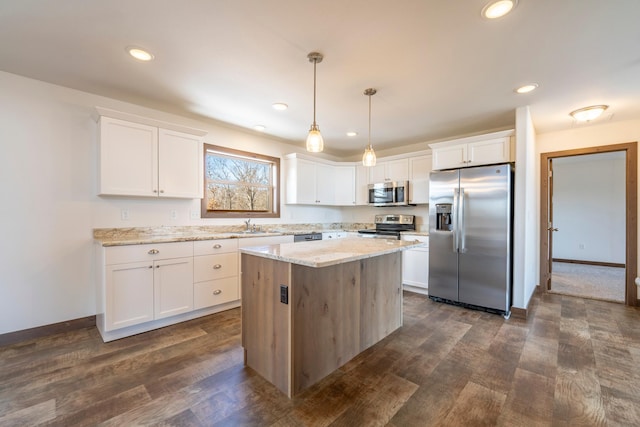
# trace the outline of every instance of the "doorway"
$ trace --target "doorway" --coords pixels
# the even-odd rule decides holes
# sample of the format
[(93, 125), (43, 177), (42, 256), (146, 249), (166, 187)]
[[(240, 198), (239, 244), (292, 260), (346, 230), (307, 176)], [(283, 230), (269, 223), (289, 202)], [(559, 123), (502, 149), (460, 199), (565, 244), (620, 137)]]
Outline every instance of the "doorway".
[[(630, 143), (555, 152), (541, 154), (541, 167), (540, 282), (544, 290), (622, 302), (628, 305), (637, 305), (637, 293), (634, 281), (637, 270), (637, 143)], [(624, 171), (611, 170), (601, 175), (603, 181), (613, 182), (617, 178), (609, 176), (618, 174), (618, 180), (624, 180), (624, 190), (614, 190), (623, 194), (606, 194), (606, 190), (596, 188), (602, 184), (582, 168), (587, 165), (593, 175), (597, 174), (594, 166), (598, 161), (610, 168), (623, 166)], [(604, 204), (609, 202), (621, 205), (616, 210)], [(558, 179), (557, 186), (553, 183), (555, 175)], [(586, 197), (577, 197), (581, 193), (586, 193)], [(602, 247), (604, 241), (608, 246)]]

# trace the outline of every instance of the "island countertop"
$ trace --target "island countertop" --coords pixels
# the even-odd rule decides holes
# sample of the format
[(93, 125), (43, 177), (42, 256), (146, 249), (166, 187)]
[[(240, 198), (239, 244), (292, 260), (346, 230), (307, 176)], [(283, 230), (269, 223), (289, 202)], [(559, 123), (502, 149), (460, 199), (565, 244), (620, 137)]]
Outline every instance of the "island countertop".
[(330, 266), (392, 253), (412, 248), (426, 245), (426, 243), (415, 241), (384, 239), (373, 239), (355, 237), (341, 239), (279, 244), (273, 245), (241, 248), (239, 252), (294, 264), (318, 268)]

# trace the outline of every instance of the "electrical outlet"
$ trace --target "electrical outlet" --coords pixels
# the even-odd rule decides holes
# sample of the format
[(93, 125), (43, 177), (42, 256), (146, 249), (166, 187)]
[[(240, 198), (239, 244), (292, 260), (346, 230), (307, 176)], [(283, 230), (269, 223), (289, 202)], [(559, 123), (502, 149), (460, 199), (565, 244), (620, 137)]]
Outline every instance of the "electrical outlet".
[(579, 249), (584, 250), (585, 248), (585, 247), (584, 243), (581, 243), (578, 245)]
[(129, 210), (127, 209), (121, 209), (121, 220), (129, 220)]
[(177, 211), (175, 210), (171, 210), (169, 215), (171, 220), (176, 220), (177, 218)]
[(280, 285), (280, 302), (284, 304), (288, 304), (288, 286), (284, 285)]
[(193, 219), (198, 219), (200, 218), (199, 211), (197, 210), (192, 209), (191, 211), (190, 209), (190, 218)]

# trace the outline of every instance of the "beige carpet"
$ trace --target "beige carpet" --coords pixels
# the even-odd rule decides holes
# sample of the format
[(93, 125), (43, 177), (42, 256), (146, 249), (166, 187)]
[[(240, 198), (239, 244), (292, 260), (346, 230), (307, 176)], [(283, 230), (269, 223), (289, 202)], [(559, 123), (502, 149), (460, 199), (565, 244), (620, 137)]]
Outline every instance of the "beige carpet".
[(624, 302), (625, 298), (625, 268), (599, 266), (580, 264), (557, 262), (553, 262), (552, 268), (551, 289), (552, 292), (583, 297), (613, 301)]

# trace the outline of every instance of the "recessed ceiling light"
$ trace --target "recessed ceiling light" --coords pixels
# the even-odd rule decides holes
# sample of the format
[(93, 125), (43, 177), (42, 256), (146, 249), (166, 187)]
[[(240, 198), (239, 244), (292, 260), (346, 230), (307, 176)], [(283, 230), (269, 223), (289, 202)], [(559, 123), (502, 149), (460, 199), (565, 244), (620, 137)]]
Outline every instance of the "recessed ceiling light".
[(255, 130), (259, 132), (261, 132), (265, 131), (266, 127), (263, 125), (255, 125), (254, 127), (254, 131)]
[(274, 109), (282, 111), (287, 109), (288, 107), (288, 105), (284, 103), (275, 103), (271, 105)]
[(493, 1), (486, 5), (482, 10), (482, 16), (489, 19), (494, 19), (499, 18), (509, 13), (517, 4), (517, 0), (499, 0), (497, 1)]
[(580, 122), (589, 121), (593, 120), (599, 117), (608, 107), (607, 105), (593, 105), (595, 106), (590, 106), (578, 109), (571, 112), (570, 114), (575, 120)]
[(515, 89), (515, 92), (519, 94), (523, 94), (531, 92), (536, 89), (538, 88), (538, 84), (534, 83), (530, 84), (524, 85)]
[(349, 137), (354, 137), (358, 135), (358, 133), (354, 131), (350, 131), (345, 134)]
[(154, 59), (154, 55), (153, 55), (147, 51), (137, 47), (133, 47), (131, 46), (126, 48), (126, 51), (133, 57), (139, 60), (144, 61), (150, 61)]

